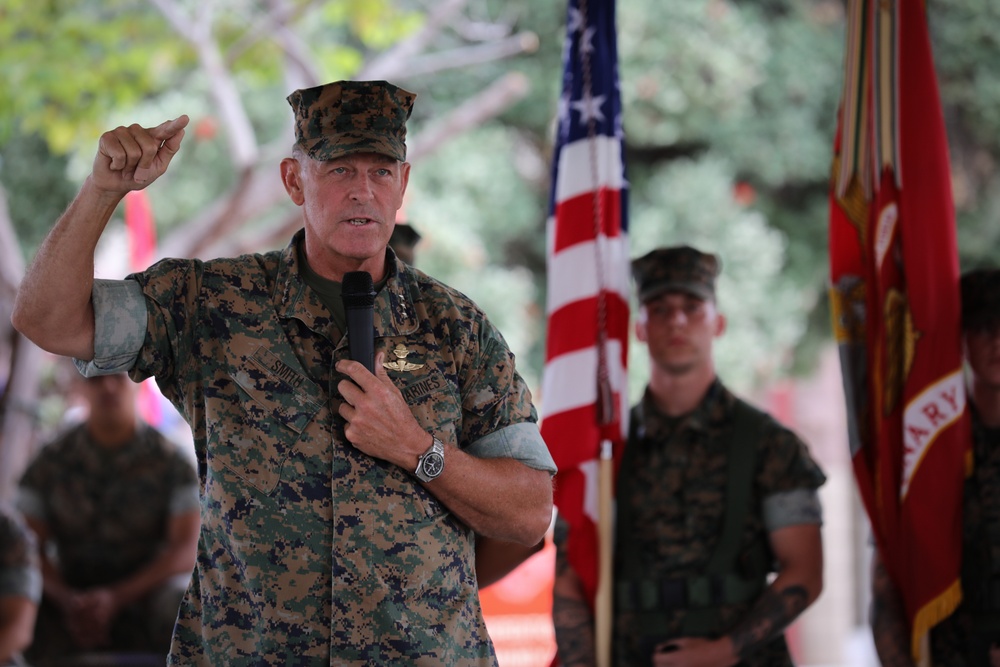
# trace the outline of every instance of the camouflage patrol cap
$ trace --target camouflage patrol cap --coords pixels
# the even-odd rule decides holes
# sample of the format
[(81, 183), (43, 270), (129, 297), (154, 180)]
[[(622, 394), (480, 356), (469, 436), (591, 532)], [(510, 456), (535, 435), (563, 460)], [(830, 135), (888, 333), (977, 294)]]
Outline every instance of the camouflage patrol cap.
[(295, 91), (286, 98), (294, 111), (296, 142), (315, 160), (329, 160), (352, 153), (369, 152), (383, 154), (400, 161), (406, 161), (406, 122), (410, 115), (416, 95), (384, 81), (339, 81), (319, 86)]
[(669, 291), (678, 291), (688, 293), (704, 300), (715, 300), (715, 280), (721, 270), (721, 260), (715, 255), (702, 252), (692, 247), (684, 245), (656, 249), (632, 261), (632, 273), (637, 285), (639, 301), (643, 303), (656, 296)]
[(1000, 325), (1000, 269), (989, 269), (983, 268), (969, 271), (962, 275), (960, 282), (962, 309), (962, 325), (964, 330), (969, 331), (991, 329)]

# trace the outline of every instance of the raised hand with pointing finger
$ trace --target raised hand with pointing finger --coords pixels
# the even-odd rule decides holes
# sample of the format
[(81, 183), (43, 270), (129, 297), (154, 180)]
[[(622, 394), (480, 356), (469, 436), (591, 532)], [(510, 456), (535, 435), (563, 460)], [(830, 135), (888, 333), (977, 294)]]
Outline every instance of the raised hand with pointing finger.
[(145, 188), (165, 172), (170, 162), (179, 149), (189, 120), (188, 115), (182, 115), (174, 119), (166, 121), (153, 128), (144, 128), (136, 124), (118, 127), (103, 134), (100, 138), (98, 152), (94, 160), (92, 176), (94, 186), (106, 191), (123, 193)]

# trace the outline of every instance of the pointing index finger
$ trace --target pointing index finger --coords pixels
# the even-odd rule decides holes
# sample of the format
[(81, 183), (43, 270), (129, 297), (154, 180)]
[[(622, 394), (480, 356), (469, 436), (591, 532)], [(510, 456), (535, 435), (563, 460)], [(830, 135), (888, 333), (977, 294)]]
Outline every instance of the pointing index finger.
[(190, 118), (185, 114), (174, 119), (166, 121), (155, 127), (149, 129), (149, 134), (154, 138), (161, 141), (167, 141), (177, 133), (188, 125)]

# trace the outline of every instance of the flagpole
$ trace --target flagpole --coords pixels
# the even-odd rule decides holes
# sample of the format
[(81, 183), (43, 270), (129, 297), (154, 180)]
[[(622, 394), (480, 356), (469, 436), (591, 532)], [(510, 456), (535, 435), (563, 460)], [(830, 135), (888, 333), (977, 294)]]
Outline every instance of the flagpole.
[(920, 656), (917, 667), (931, 667), (929, 638), (929, 634), (924, 634), (920, 641)]
[(613, 600), (612, 594), (613, 584), (612, 574), (613, 570), (613, 458), (611, 441), (603, 440), (601, 444), (601, 452), (599, 464), (599, 568), (598, 585), (595, 602), (595, 639), (596, 667), (611, 667), (611, 651)]

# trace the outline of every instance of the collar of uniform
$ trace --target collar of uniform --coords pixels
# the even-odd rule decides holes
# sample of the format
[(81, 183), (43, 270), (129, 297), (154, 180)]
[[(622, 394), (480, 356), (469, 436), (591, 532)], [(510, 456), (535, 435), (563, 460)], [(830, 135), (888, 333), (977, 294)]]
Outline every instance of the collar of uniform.
[(298, 318), (309, 328), (325, 334), (333, 323), (329, 313), (313, 290), (309, 289), (299, 273), (299, 248), (304, 239), (304, 229), (300, 229), (281, 253), (280, 257), (274, 302), (278, 316), (284, 318)]
[[(414, 303), (420, 295), (414, 270), (397, 258), (391, 248), (386, 249), (386, 263), (389, 273), (383, 288), (379, 290), (375, 300), (373, 317), (377, 336), (405, 335), (416, 330), (417, 322)], [(280, 317), (299, 319), (312, 330), (323, 332), (328, 330), (332, 322), (330, 315), (313, 290), (309, 289), (299, 273), (298, 249), (304, 238), (304, 229), (298, 231), (281, 254), (278, 278), (276, 282), (276, 308)]]
[(414, 304), (419, 298), (419, 290), (415, 270), (397, 257), (391, 248), (386, 249), (386, 264), (389, 273), (384, 286), (377, 294), (374, 306), (374, 320), (377, 337), (384, 337), (410, 334), (416, 330), (418, 325)]
[[(682, 430), (689, 430), (713, 433), (721, 430), (731, 415), (736, 397), (724, 387), (719, 379), (715, 378), (699, 404), (691, 413), (681, 417), (675, 429), (666, 429), (672, 433)], [(640, 404), (638, 415), (641, 419), (640, 432), (643, 436), (655, 439), (664, 426), (671, 419), (659, 410), (651, 393), (647, 387)]]

